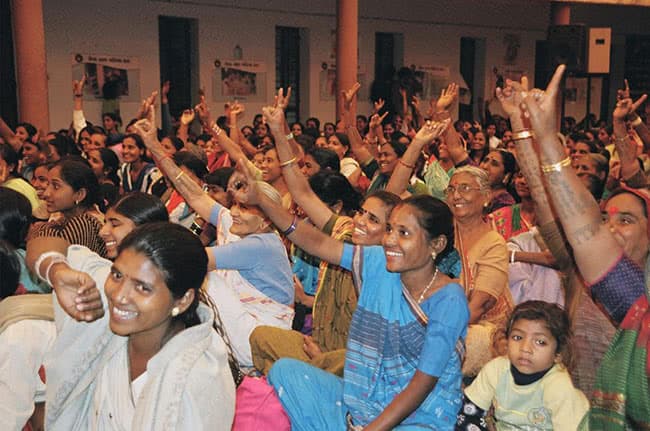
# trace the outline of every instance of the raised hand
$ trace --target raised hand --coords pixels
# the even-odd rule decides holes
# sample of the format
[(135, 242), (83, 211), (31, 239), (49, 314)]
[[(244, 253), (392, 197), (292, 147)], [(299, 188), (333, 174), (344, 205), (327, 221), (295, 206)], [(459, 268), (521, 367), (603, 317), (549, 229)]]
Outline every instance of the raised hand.
[(81, 80), (74, 80), (72, 84), (73, 94), (73, 96), (78, 97), (83, 97), (83, 91), (87, 77), (87, 76), (88, 75), (84, 74)]
[(171, 86), (169, 79), (162, 84), (161, 89), (161, 103), (163, 104), (167, 104), (168, 102), (168, 94), (170, 90)]
[(380, 110), (384, 107), (385, 104), (385, 100), (381, 98), (380, 97), (377, 101), (373, 102), (374, 109), (374, 113), (378, 114)]
[(242, 158), (237, 161), (236, 169), (229, 179), (227, 188), (237, 202), (246, 205), (258, 205), (260, 201), (260, 192), (256, 183), (255, 173), (251, 171), (246, 159)]
[(442, 134), (446, 129), (449, 125), (451, 121), (450, 119), (448, 119), (438, 122), (427, 120), (426, 122), (420, 129), (415, 136), (417, 143), (425, 145), (432, 142)]
[(413, 95), (411, 99), (411, 104), (416, 112), (420, 112), (420, 100), (417, 96)]
[(143, 138), (145, 145), (148, 145), (152, 142), (157, 141), (157, 129), (155, 125), (155, 110), (153, 104), (149, 104), (153, 99), (150, 97), (143, 101), (141, 110), (143, 111), (142, 118), (133, 124), (134, 131)]
[(186, 126), (188, 125), (194, 120), (195, 116), (195, 111), (192, 109), (187, 109), (183, 111), (183, 112), (180, 119), (181, 123)]
[(352, 103), (358, 92), (361, 86), (359, 82), (357, 82), (349, 89), (341, 92), (343, 99), (343, 104), (345, 111), (349, 111)]
[(240, 116), (245, 112), (245, 108), (243, 104), (242, 104), (237, 101), (234, 102), (234, 103), (230, 105), (230, 109), (229, 114), (231, 116), (239, 117)]
[(151, 111), (153, 111), (156, 98), (158, 94), (158, 91), (153, 91), (150, 96), (143, 100), (139, 111), (136, 117), (140, 119), (147, 118), (151, 115)]
[(50, 270), (51, 274), (50, 279), (56, 292), (56, 297), (63, 310), (70, 316), (79, 321), (91, 322), (103, 316), (104, 311), (100, 293), (94, 281), (88, 274), (74, 270), (66, 266), (56, 265)]
[(446, 89), (444, 88), (442, 89), (440, 97), (436, 100), (436, 111), (440, 112), (448, 110), (451, 105), (458, 96), (458, 85), (455, 83), (450, 83)]
[(545, 91), (529, 92), (525, 95), (522, 107), (525, 116), (529, 116), (533, 128), (538, 138), (555, 136), (557, 132), (557, 105), (556, 101), (559, 90), (560, 83), (565, 69), (565, 65), (560, 65), (556, 70), (550, 82)]
[(201, 95), (199, 104), (195, 105), (194, 111), (198, 117), (202, 125), (206, 126), (210, 124), (211, 120), (211, 116), (208, 105), (205, 99), (205, 95)]
[(378, 127), (381, 127), (383, 121), (386, 117), (388, 115), (388, 111), (383, 114), (384, 115), (373, 114), (370, 120), (369, 125), (369, 129), (374, 129)]
[(289, 86), (286, 93), (286, 97), (284, 94), (284, 90), (282, 88), (278, 89), (277, 95), (275, 97), (275, 107), (284, 110), (287, 108), (291, 95), (291, 91), (293, 90)]
[(272, 106), (268, 106), (262, 108), (263, 117), (265, 121), (274, 132), (282, 129), (284, 125), (284, 112), (282, 109)]
[(647, 99), (647, 94), (643, 94), (636, 102), (633, 102), (631, 98), (625, 98), (618, 101), (615, 108), (613, 112), (613, 119), (620, 121), (625, 121), (626, 117), (631, 114), (635, 113), (636, 109)]
[(619, 101), (628, 98), (630, 98), (630, 88), (627, 79), (624, 79), (624, 84), (626, 86), (622, 89), (618, 89), (617, 92), (617, 100)]

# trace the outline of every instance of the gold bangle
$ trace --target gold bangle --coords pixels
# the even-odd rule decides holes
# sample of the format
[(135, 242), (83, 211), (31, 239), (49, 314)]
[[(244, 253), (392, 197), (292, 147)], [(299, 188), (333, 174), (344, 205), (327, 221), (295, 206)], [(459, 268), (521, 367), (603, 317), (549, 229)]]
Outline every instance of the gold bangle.
[(524, 129), (521, 131), (512, 133), (512, 139), (515, 141), (531, 138), (535, 135), (528, 129)]
[(212, 125), (210, 125), (210, 128), (216, 137), (217, 137), (221, 134), (223, 129), (220, 128), (216, 123), (212, 123)]
[(278, 165), (282, 168), (286, 167), (296, 162), (297, 161), (297, 157), (293, 157), (293, 158), (279, 164), (281, 165)]
[(185, 173), (182, 169), (175, 177), (175, 180), (179, 180)]
[(406, 163), (401, 159), (399, 159), (398, 162), (405, 167), (411, 169), (415, 169), (415, 165), (410, 165)]
[(567, 167), (571, 165), (571, 159), (570, 157), (566, 157), (566, 158), (556, 163), (545, 165), (541, 165), (541, 169), (543, 173), (559, 172), (563, 169), (561, 168)]
[(643, 124), (643, 122), (640, 116), (636, 115), (636, 118), (631, 121), (630, 125), (634, 128), (635, 128)]
[(294, 135), (291, 131), (290, 133), (286, 135), (287, 142), (289, 140), (290, 140), (294, 139)]

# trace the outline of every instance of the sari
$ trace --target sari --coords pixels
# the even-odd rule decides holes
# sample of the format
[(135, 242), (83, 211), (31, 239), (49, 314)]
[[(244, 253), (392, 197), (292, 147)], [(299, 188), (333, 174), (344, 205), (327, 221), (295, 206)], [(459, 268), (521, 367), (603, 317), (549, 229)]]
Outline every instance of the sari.
[(514, 204), (514, 205), (503, 207), (494, 211), (488, 215), (488, 219), (494, 230), (496, 230), (507, 241), (512, 237), (528, 231), (531, 229), (532, 225), (529, 223), (522, 217), (521, 212), (520, 204)]

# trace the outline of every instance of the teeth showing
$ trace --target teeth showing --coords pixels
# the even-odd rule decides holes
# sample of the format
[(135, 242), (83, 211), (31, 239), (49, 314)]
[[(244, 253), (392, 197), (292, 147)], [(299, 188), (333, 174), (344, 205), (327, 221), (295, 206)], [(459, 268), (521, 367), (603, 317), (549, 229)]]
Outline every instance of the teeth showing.
[(397, 257), (402, 256), (402, 253), (397, 252), (393, 251), (385, 251), (386, 256)]
[(125, 320), (131, 319), (136, 317), (138, 314), (137, 312), (121, 310), (116, 307), (113, 307), (113, 313), (118, 317)]
[(115, 246), (116, 245), (116, 241), (106, 241), (105, 244), (106, 246), (111, 247)]
[(358, 228), (355, 228), (354, 231), (355, 234), (360, 235), (366, 235), (365, 231), (362, 230)]

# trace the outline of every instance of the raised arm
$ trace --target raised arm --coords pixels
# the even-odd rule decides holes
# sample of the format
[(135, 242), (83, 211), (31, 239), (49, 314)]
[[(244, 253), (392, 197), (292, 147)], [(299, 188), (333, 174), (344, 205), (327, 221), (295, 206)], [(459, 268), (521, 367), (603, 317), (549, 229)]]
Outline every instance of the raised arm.
[(175, 189), (181, 194), (188, 204), (192, 208), (205, 220), (209, 220), (213, 208), (216, 202), (209, 197), (197, 183), (182, 171), (165, 151), (157, 138), (157, 131), (155, 125), (155, 115), (153, 106), (149, 104), (148, 109), (149, 114), (147, 118), (140, 120), (134, 124), (135, 131), (142, 137), (146, 147), (149, 149), (158, 167), (163, 173), (172, 183)]
[(535, 91), (526, 93), (522, 107), (523, 115), (529, 116), (540, 146), (541, 169), (545, 177), (545, 183), (554, 208), (558, 216), (568, 240), (573, 249), (576, 262), (586, 282), (591, 283), (601, 278), (616, 262), (623, 250), (606, 226), (601, 221), (601, 212), (597, 203), (570, 166), (570, 159), (565, 157), (564, 149), (557, 137), (556, 97), (565, 67), (561, 65), (557, 69), (545, 92)]
[[(446, 89), (442, 88), (440, 96), (432, 106), (432, 118), (438, 121), (451, 118), (449, 111), (450, 108), (458, 96), (458, 85), (454, 83), (450, 83)], [(445, 132), (445, 140), (451, 160), (457, 165), (466, 160), (469, 156), (462, 143), (460, 136), (454, 127), (448, 127)]]
[(297, 218), (282, 207), (271, 200), (258, 190), (253, 171), (243, 163), (239, 162), (237, 166), (237, 171), (231, 176), (228, 187), (237, 201), (246, 204), (259, 206), (271, 220), (278, 229), (282, 229), (286, 236), (296, 245), (308, 253), (328, 262), (340, 265), (343, 251), (343, 242), (334, 239), (307, 223), (303, 222), (299, 223)]
[(19, 138), (15, 135), (14, 131), (6, 124), (4, 120), (0, 116), (0, 136), (9, 144), (10, 144), (14, 151), (19, 152), (22, 147), (22, 143)]
[(244, 137), (239, 128), (238, 123), (238, 119), (245, 111), (244, 106), (238, 102), (234, 102), (230, 107), (228, 114), (229, 121), (228, 125), (230, 129), (229, 138), (237, 145), (238, 145), (249, 158), (253, 156), (257, 151), (256, 147), (252, 145), (248, 139)]
[(449, 126), (450, 122), (448, 119), (441, 122), (435, 122), (428, 120), (417, 133), (415, 137), (399, 161), (394, 170), (387, 185), (385, 190), (394, 193), (398, 196), (406, 190), (415, 167), (423, 148), (432, 142), (443, 133), (443, 131)]
[(201, 97), (200, 103), (195, 107), (195, 111), (198, 115), (201, 122), (204, 128), (209, 131), (213, 138), (230, 157), (232, 161), (244, 159), (248, 160), (241, 147), (231, 140), (223, 130), (217, 126), (216, 122), (213, 121), (206, 101), (204, 96)]
[(647, 95), (642, 95), (635, 103), (629, 98), (625, 98), (618, 101), (613, 112), (613, 124), (615, 148), (619, 155), (620, 162), (621, 176), (623, 180), (631, 178), (637, 174), (641, 169), (637, 160), (637, 148), (636, 143), (631, 140), (627, 130), (626, 122), (626, 118), (635, 113), (636, 109), (646, 100)]
[(282, 109), (271, 107), (267, 107), (263, 109), (264, 117), (276, 140), (276, 147), (281, 167), (282, 167), (282, 174), (293, 199), (305, 212), (315, 226), (322, 229), (331, 217), (333, 213), (326, 204), (324, 204), (312, 190), (306, 178), (300, 170), (296, 162), (296, 157), (291, 148), (283, 132), (286, 120)]
[(171, 86), (170, 81), (166, 81), (162, 84), (160, 93), (161, 95), (161, 127), (163, 136), (168, 136), (171, 134), (173, 129), (172, 124), (173, 122), (169, 106), (169, 101), (168, 96)]

